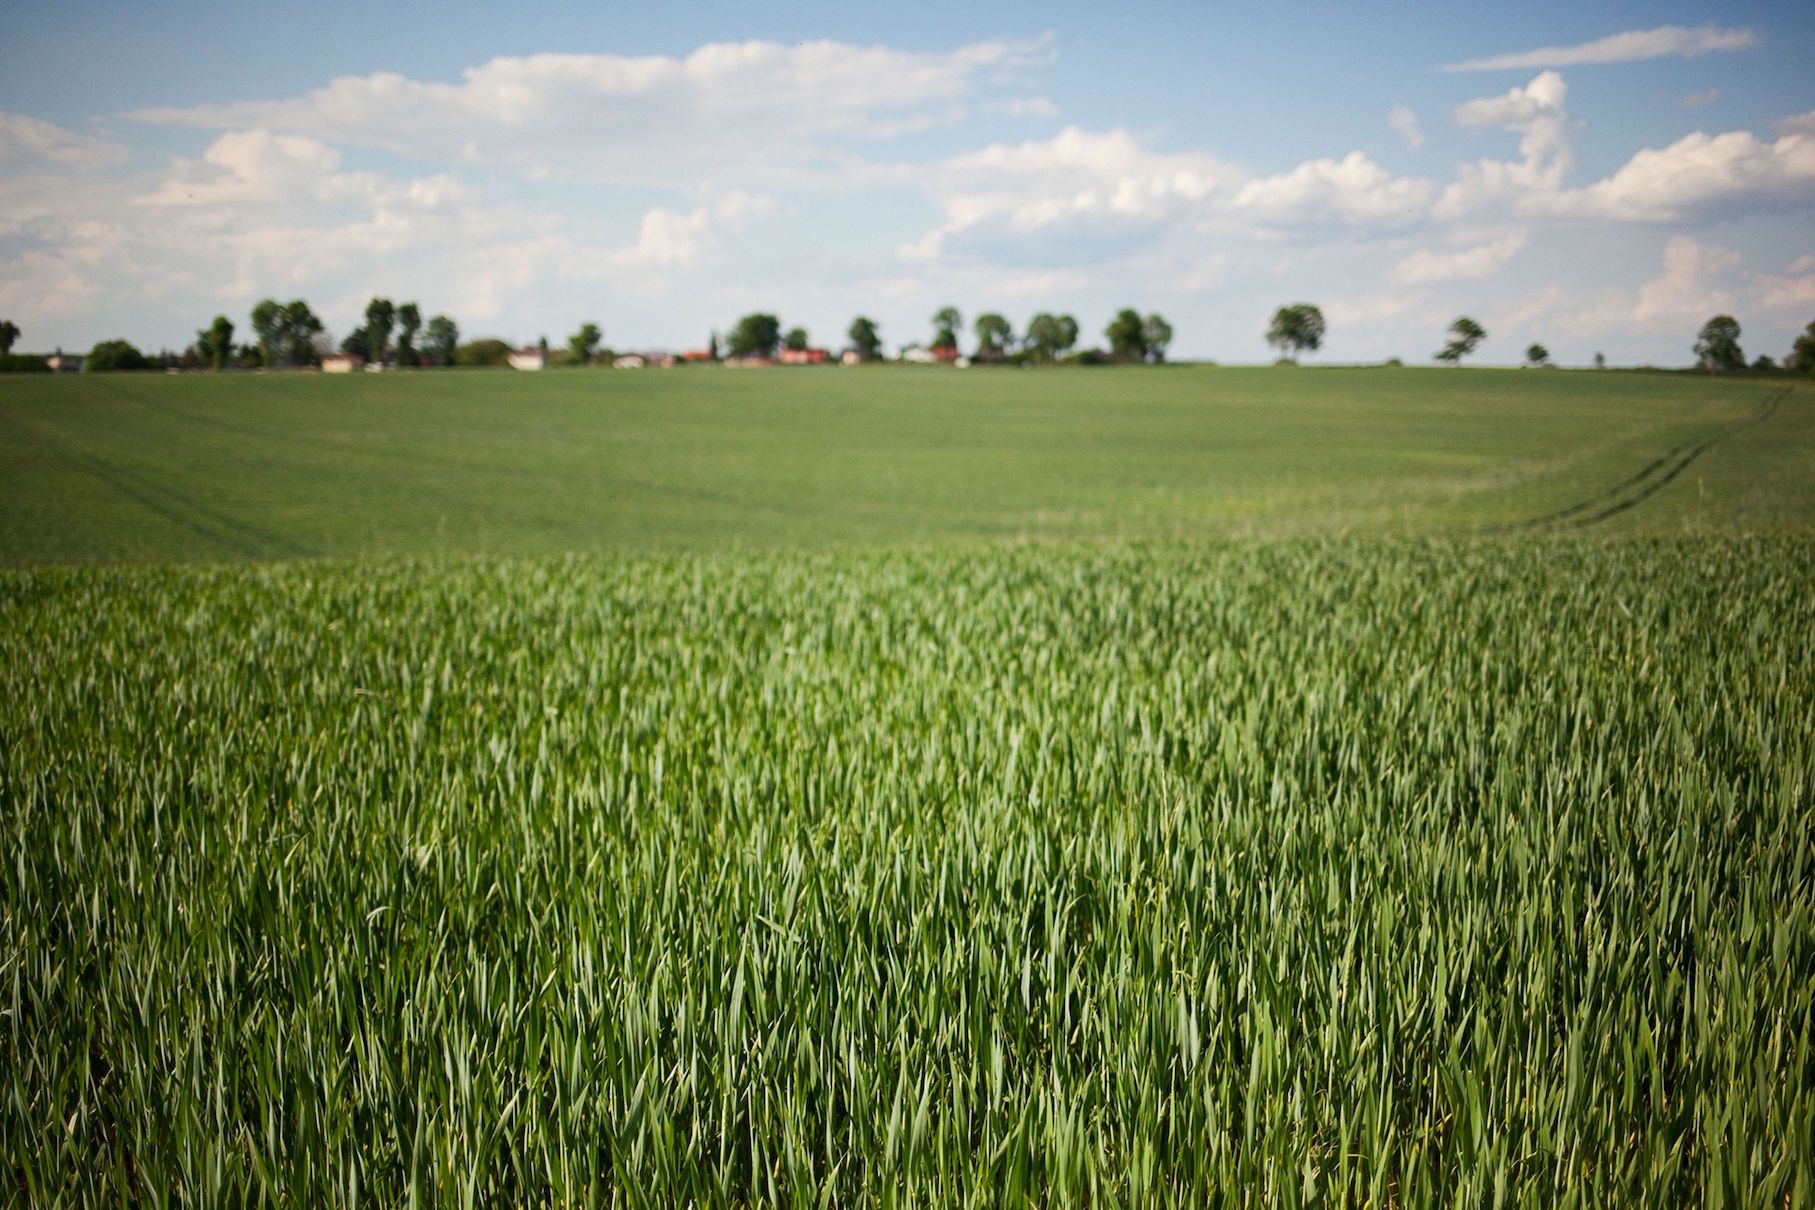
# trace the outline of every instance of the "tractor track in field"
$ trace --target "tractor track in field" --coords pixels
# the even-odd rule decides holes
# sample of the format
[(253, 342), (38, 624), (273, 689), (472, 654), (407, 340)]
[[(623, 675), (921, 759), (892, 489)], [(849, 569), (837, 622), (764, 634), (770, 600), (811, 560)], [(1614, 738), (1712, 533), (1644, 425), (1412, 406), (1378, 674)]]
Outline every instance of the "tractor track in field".
[(276, 533), (232, 517), (184, 493), (159, 484), (148, 482), (102, 457), (71, 448), (66, 444), (0, 409), (0, 426), (6, 427), (53, 458), (86, 475), (189, 534), (249, 560), (306, 557), (313, 553)]
[(1514, 533), (1553, 528), (1585, 528), (1637, 507), (1679, 477), (1696, 459), (1721, 442), (1774, 416), (1792, 391), (1787, 385), (1769, 392), (1751, 415), (1718, 427), (1711, 433), (1681, 442), (1628, 477), (1585, 499), (1523, 520), (1487, 527), (1485, 533)]

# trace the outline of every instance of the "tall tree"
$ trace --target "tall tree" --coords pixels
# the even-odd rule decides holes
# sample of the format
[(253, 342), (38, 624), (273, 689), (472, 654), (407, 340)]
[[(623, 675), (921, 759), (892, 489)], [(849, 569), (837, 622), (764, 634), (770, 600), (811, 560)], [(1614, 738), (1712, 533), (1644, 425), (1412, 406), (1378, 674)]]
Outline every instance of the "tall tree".
[(207, 329), (198, 332), (196, 345), (199, 355), (210, 364), (215, 373), (221, 371), (232, 355), (232, 340), (235, 328), (232, 322), (225, 315), (218, 315)]
[(420, 310), (417, 302), (411, 301), (397, 307), (397, 318), (399, 330), (396, 350), (398, 363), (405, 366), (416, 366), (420, 359), (414, 343), (422, 323)]
[(261, 364), (266, 368), (274, 367), (285, 352), (286, 315), (285, 308), (274, 299), (267, 298), (255, 305), (251, 312), (251, 322), (253, 330), (257, 337), (261, 353)]
[(342, 352), (365, 361), (373, 361), (370, 335), (366, 327), (356, 327), (339, 343)]
[(1526, 363), (1531, 366), (1542, 366), (1548, 364), (1551, 356), (1544, 344), (1533, 342), (1526, 351)]
[(847, 334), (853, 348), (858, 354), (860, 358), (866, 361), (875, 360), (880, 356), (882, 343), (876, 323), (867, 317), (860, 315), (853, 320)]
[(772, 357), (780, 340), (780, 322), (775, 315), (767, 313), (751, 313), (740, 319), (727, 338), (727, 350), (731, 357)]
[(1463, 357), (1472, 353), (1488, 333), (1469, 316), (1460, 316), (1449, 326), (1450, 340), (1443, 349), (1433, 356), (1435, 360), (1453, 365), (1459, 365)]
[(298, 299), (284, 305), (282, 327), (286, 359), (293, 365), (309, 365), (316, 359), (315, 338), (326, 330), (305, 300)]
[(1785, 360), (1785, 368), (1805, 373), (1815, 374), (1815, 322), (1811, 322), (1803, 333), (1799, 334), (1795, 339), (1791, 353)]
[(788, 330), (783, 341), (784, 347), (791, 351), (802, 352), (808, 349), (810, 342), (809, 334), (805, 328), (800, 326), (796, 326)]
[(568, 339), (568, 348), (569, 360), (574, 364), (583, 366), (591, 363), (595, 355), (603, 334), (600, 328), (595, 323), (587, 321)]
[(1012, 324), (1003, 316), (993, 312), (987, 312), (976, 317), (973, 328), (978, 342), (978, 354), (980, 358), (991, 359), (1001, 357), (1013, 340)]
[(389, 299), (376, 297), (368, 303), (365, 313), (369, 352), (368, 360), (381, 363), (385, 361), (390, 351), (390, 339), (396, 318), (396, 309)]
[(962, 325), (962, 316), (957, 308), (949, 305), (938, 309), (930, 319), (934, 328), (933, 348), (957, 348), (956, 332)]
[(456, 322), (444, 314), (438, 314), (427, 323), (425, 349), (435, 365), (444, 366), (451, 365), (459, 342), (459, 332)]
[(1120, 309), (1106, 328), (1104, 334), (1109, 344), (1111, 356), (1120, 361), (1135, 361), (1144, 359), (1143, 322), (1138, 312), (1130, 308)]
[(1317, 351), (1327, 330), (1320, 308), (1311, 304), (1297, 303), (1280, 307), (1275, 311), (1266, 334), (1267, 343), (1280, 350), (1281, 356), (1295, 362), (1303, 350)]
[(1157, 313), (1151, 313), (1144, 318), (1142, 328), (1142, 337), (1145, 358), (1158, 364), (1164, 361), (1167, 348), (1173, 337), (1173, 328)]
[(1741, 369), (1746, 365), (1739, 341), (1741, 330), (1739, 323), (1730, 315), (1716, 315), (1708, 320), (1701, 329), (1693, 348), (1699, 367), (1707, 369), (1711, 373)]
[(1596, 370), (1601, 370), (1605, 369), (1606, 361), (1604, 353), (1598, 350), (1594, 355), (1593, 360), (1593, 365)]
[(20, 334), (20, 329), (11, 320), (0, 320), (0, 355), (10, 354), (14, 344)]

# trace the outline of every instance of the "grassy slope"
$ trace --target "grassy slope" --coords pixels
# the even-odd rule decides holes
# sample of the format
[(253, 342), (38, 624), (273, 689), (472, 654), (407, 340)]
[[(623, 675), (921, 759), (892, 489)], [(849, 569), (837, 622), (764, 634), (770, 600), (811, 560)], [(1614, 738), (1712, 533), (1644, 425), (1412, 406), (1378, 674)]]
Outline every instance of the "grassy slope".
[[(896, 370), (790, 372), (460, 373), (342, 379), (319, 376), (12, 378), (0, 382), (0, 563), (190, 561), (440, 553), (531, 554), (589, 550), (799, 546), (992, 539), (1282, 535), (1346, 532), (1455, 532), (1536, 514), (1600, 490), (1682, 441), (1749, 414), (1772, 384), (1646, 375), (1410, 370), (1307, 371), (1176, 368), (1156, 371), (1015, 373)], [(1815, 521), (1815, 394), (1803, 388), (1775, 418), (1712, 450), (1678, 481), (1607, 529), (1803, 527)]]

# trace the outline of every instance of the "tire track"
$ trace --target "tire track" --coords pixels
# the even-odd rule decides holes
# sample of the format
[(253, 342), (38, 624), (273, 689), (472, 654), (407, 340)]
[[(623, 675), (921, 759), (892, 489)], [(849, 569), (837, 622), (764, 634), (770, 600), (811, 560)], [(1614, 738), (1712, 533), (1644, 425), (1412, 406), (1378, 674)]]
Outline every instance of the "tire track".
[(146, 481), (101, 457), (77, 450), (0, 409), (0, 426), (6, 427), (52, 458), (92, 478), (179, 529), (242, 558), (256, 560), (277, 557), (309, 557), (313, 552), (274, 532), (223, 513), (182, 492)]
[(1548, 527), (1585, 528), (1632, 509), (1647, 500), (1681, 475), (1697, 458), (1721, 442), (1774, 416), (1792, 391), (1786, 385), (1767, 394), (1753, 414), (1715, 429), (1711, 434), (1681, 442), (1628, 477), (1587, 498), (1528, 519), (1484, 528), (1486, 533), (1524, 532)]

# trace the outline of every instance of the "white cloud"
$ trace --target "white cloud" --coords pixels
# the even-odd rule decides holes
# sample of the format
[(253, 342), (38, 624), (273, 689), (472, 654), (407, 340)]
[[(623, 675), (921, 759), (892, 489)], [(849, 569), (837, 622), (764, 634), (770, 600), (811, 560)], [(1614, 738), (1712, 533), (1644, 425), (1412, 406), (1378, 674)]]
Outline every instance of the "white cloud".
[(1815, 136), (1788, 133), (1774, 142), (1764, 142), (1745, 131), (1712, 135), (1697, 131), (1664, 148), (1641, 150), (1608, 179), (1558, 196), (1553, 207), (1559, 213), (1632, 222), (1671, 222), (1694, 218), (1724, 218), (1740, 213), (1815, 207)]
[(1741, 256), (1737, 251), (1700, 242), (1686, 235), (1677, 235), (1670, 240), (1665, 250), (1663, 272), (1640, 287), (1631, 314), (1633, 320), (1644, 321), (1666, 318), (1686, 320), (1703, 318), (1712, 313), (1731, 309), (1735, 301), (1732, 292), (1719, 286), (1720, 279), (1741, 262)]
[(1758, 280), (1759, 291), (1758, 304), (1763, 310), (1805, 312), (1815, 307), (1815, 255), (1806, 255), (1797, 258), (1783, 275), (1763, 275)]
[(230, 130), (268, 130), (304, 135), (334, 146), (373, 148), (407, 157), (493, 169), (536, 180), (565, 179), (672, 186), (838, 175), (854, 162), (850, 147), (962, 119), (965, 105), (990, 90), (1013, 85), (1017, 73), (1049, 58), (1048, 39), (983, 41), (938, 54), (819, 41), (790, 45), (761, 41), (705, 45), (684, 57), (560, 54), (497, 58), (467, 71), (459, 83), (436, 83), (389, 73), (341, 78), (302, 96), (284, 100), (142, 110), (130, 116), (144, 122)]
[(1454, 247), (1448, 250), (1421, 248), (1404, 258), (1394, 270), (1394, 281), (1400, 284), (1412, 285), (1464, 280), (1481, 280), (1490, 276), (1509, 261), (1529, 243), (1529, 231), (1519, 229), (1485, 238), (1471, 238), (1469, 233), (1460, 233), (1451, 240)]
[(1269, 229), (1342, 225), (1381, 228), (1413, 225), (1425, 219), (1436, 190), (1435, 183), (1422, 179), (1397, 177), (1357, 150), (1339, 160), (1327, 158), (1306, 161), (1288, 172), (1250, 182), (1237, 193), (1232, 202), (1233, 209)]
[(1047, 261), (1058, 251), (1089, 258), (1126, 250), (1129, 236), (1158, 232), (1166, 222), (1191, 214), (1213, 195), (1228, 192), (1241, 178), (1237, 170), (1207, 155), (1151, 153), (1123, 129), (1094, 134), (1071, 126), (1050, 139), (991, 146), (948, 159), (930, 175), (929, 182), (946, 214), (945, 221), (899, 251), (904, 260), (930, 260), (949, 254), (988, 249), (993, 256), (1013, 255), (1016, 249), (1035, 251)]
[(1399, 134), (1413, 150), (1422, 149), (1425, 139), (1415, 112), (1407, 105), (1398, 105), (1393, 107), (1388, 116), (1388, 125)]
[(1743, 50), (1756, 45), (1758, 39), (1750, 30), (1707, 25), (1699, 27), (1664, 26), (1649, 30), (1623, 32), (1572, 46), (1555, 46), (1459, 62), (1445, 66), (1443, 71), (1456, 72), (1567, 67), (1621, 63), (1668, 57), (1694, 57), (1708, 53)]
[(1472, 100), (1455, 109), (1452, 120), (1465, 127), (1494, 127), (1520, 133), (1521, 161), (1483, 160), (1459, 168), (1456, 181), (1446, 188), (1437, 209), (1440, 218), (1462, 219), (1497, 205), (1521, 205), (1533, 195), (1550, 193), (1559, 188), (1574, 163), (1570, 143), (1573, 121), (1567, 109), (1567, 85), (1558, 73), (1546, 70), (1524, 85), (1497, 96)]
[(1815, 137), (1815, 110), (1782, 119), (1776, 126), (1781, 135), (1800, 135)]
[(0, 166), (15, 167), (34, 161), (46, 162), (65, 168), (87, 170), (109, 167), (124, 162), (127, 154), (123, 147), (110, 141), (82, 135), (46, 121), (14, 113), (0, 112)]

